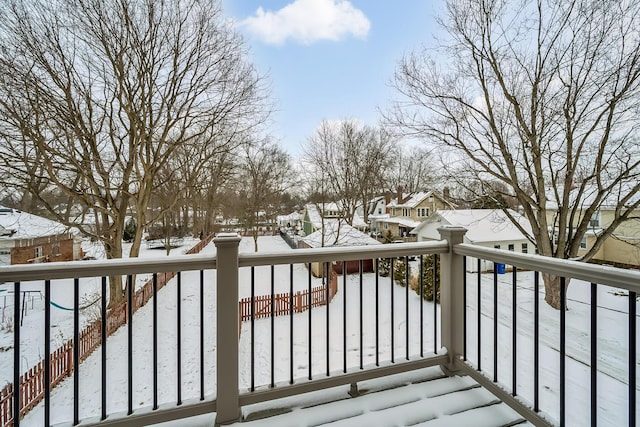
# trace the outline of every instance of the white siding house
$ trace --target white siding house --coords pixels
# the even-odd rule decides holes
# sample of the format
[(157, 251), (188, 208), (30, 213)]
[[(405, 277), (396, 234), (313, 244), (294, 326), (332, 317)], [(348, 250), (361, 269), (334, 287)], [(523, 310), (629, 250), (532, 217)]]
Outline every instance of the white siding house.
[[(522, 231), (516, 227), (501, 209), (470, 209), (466, 210), (442, 210), (435, 213), (410, 232), (417, 236), (417, 241), (440, 240), (438, 228), (445, 225), (462, 226), (468, 230), (465, 236), (464, 243), (469, 243), (491, 248), (507, 250), (524, 253), (535, 253), (535, 246)], [(525, 217), (514, 211), (510, 210), (510, 214), (514, 217), (525, 231), (531, 236), (531, 227), (529, 222)], [(477, 271), (477, 258), (467, 258), (467, 271), (473, 272)], [(494, 270), (493, 262), (481, 260), (481, 271)]]

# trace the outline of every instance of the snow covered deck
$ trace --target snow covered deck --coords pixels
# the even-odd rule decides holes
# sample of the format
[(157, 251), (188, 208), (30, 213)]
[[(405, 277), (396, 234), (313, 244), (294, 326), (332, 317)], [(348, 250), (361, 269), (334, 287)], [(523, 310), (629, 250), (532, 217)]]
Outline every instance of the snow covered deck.
[(351, 396), (349, 385), (271, 401), (246, 407), (242, 410), (244, 422), (232, 424), (237, 427), (306, 426), (379, 426), (383, 427), (398, 426), (458, 426), (495, 427), (517, 425), (532, 425), (468, 376), (447, 376), (438, 366), (361, 382), (357, 386), (358, 395)]

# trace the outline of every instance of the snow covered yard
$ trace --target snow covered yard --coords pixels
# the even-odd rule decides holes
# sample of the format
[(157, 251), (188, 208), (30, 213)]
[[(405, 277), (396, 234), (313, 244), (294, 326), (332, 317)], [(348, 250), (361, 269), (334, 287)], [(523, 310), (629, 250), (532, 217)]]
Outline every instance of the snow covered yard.
[[(628, 336), (628, 298), (620, 294), (621, 290), (599, 285), (597, 318), (598, 326), (598, 423), (604, 426), (628, 425), (628, 357), (629, 353)], [(572, 279), (567, 293), (566, 332), (566, 403), (567, 425), (581, 426), (590, 424), (590, 376), (591, 340), (590, 336), (591, 296), (591, 287), (589, 283)], [(560, 383), (560, 313), (546, 304), (544, 300), (544, 287), (540, 276), (539, 310), (540, 360), (539, 364), (540, 404), (555, 419), (559, 419)], [(517, 272), (517, 322), (516, 361), (517, 395), (532, 404), (534, 400), (534, 272)], [(498, 275), (498, 381), (509, 391), (512, 386), (512, 274)], [(493, 299), (493, 274), (482, 274), (481, 287), (481, 331), (481, 369), (492, 379), (494, 370)], [(477, 329), (477, 273), (467, 273), (467, 359), (477, 367), (478, 358)], [(640, 364), (640, 351), (635, 356), (636, 365)], [(640, 379), (640, 371), (637, 371), (636, 385)], [(640, 407), (636, 414), (640, 417)]]
[[(407, 298), (409, 324), (409, 357), (420, 355), (420, 306), (423, 311), (423, 342), (425, 355), (433, 351), (433, 303), (424, 302), (412, 291), (391, 283), (389, 278), (379, 278), (376, 317), (376, 282), (374, 274), (367, 273), (360, 284), (358, 275), (347, 276), (346, 288), (341, 275), (338, 279), (339, 291), (328, 308), (329, 324), (327, 329), (327, 306), (293, 315), (293, 340), (290, 335), (291, 319), (287, 316), (273, 318), (273, 332), (270, 318), (256, 320), (254, 326), (255, 386), (268, 386), (271, 382), (271, 358), (275, 359), (273, 380), (277, 383), (288, 382), (292, 365), (294, 379), (326, 376), (328, 354), (330, 372), (342, 371), (345, 354), (348, 369), (359, 369), (361, 356), (364, 366), (375, 363), (377, 353), (381, 362), (391, 359), (391, 337), (393, 333), (393, 357), (398, 363), (406, 357)], [(627, 418), (627, 388), (628, 340), (627, 299), (618, 295), (610, 288), (598, 286), (598, 345), (599, 425), (625, 425)], [(590, 285), (573, 279), (568, 291), (567, 334), (567, 425), (585, 425), (589, 419), (590, 305)], [(181, 324), (182, 400), (200, 397), (200, 296), (198, 272), (184, 272), (182, 276), (181, 302), (182, 314)], [(158, 293), (159, 404), (177, 402), (177, 361), (176, 278)], [(540, 284), (540, 404), (553, 418), (558, 419), (559, 383), (559, 313), (546, 305)], [(518, 273), (517, 290), (517, 393), (525, 400), (533, 403), (533, 272)], [(153, 334), (152, 305), (152, 300), (133, 317), (133, 409), (152, 406), (153, 390), (152, 338)], [(108, 340), (107, 412), (111, 413), (127, 411), (127, 335), (124, 327)], [(498, 275), (498, 381), (511, 390), (511, 275)], [(204, 394), (215, 395), (216, 321), (215, 271), (206, 271), (204, 275), (205, 333)], [(100, 415), (100, 348), (80, 366), (80, 418)], [(482, 274), (482, 370), (490, 377), (493, 373), (493, 274)], [(469, 273), (467, 279), (467, 355), (470, 362), (477, 362), (477, 275)], [(51, 419), (54, 423), (72, 419), (73, 381), (69, 378), (52, 392)], [(251, 386), (251, 322), (243, 322), (240, 340), (240, 386), (243, 393)], [(271, 289), (271, 266), (255, 268), (255, 295), (268, 294)], [(274, 288), (276, 293), (289, 291), (289, 265), (274, 267)], [(291, 250), (279, 236), (259, 238), (259, 249), (266, 252)], [(304, 265), (294, 265), (294, 291), (308, 289), (308, 273)], [(250, 268), (240, 270), (240, 297), (251, 296)], [(42, 403), (25, 417), (23, 425), (42, 425), (43, 409)], [(252, 239), (242, 239), (240, 252), (253, 252)], [(33, 327), (34, 340), (42, 340), (41, 331)], [(212, 243), (202, 252), (213, 253), (215, 249)], [(12, 374), (10, 363), (4, 374), (10, 378)], [(322, 282), (314, 278), (311, 286), (317, 286)], [(359, 326), (362, 300), (362, 332)], [(272, 333), (274, 354), (270, 354)], [(376, 325), (379, 340), (376, 348)], [(36, 319), (35, 310), (28, 315)], [(293, 361), (288, 357), (293, 349)]]

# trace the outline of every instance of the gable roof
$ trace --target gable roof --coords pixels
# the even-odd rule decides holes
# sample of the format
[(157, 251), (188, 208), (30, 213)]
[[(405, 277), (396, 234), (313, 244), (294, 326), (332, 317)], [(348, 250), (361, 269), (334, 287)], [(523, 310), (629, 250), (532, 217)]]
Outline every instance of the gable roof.
[(69, 232), (69, 228), (57, 222), (31, 214), (17, 210), (0, 206), (0, 239), (28, 239), (63, 234)]
[[(347, 246), (370, 245), (381, 244), (380, 242), (372, 238), (349, 225), (343, 220), (331, 219), (333, 220), (325, 220), (324, 240), (325, 246)], [(322, 230), (319, 230), (301, 239), (310, 247), (315, 248), (322, 247)]]
[(450, 206), (452, 209), (456, 207), (456, 205), (448, 201), (441, 195), (436, 191), (432, 190), (427, 192), (419, 192), (406, 194), (402, 193), (402, 199), (401, 203), (398, 202), (398, 198), (392, 199), (391, 200), (387, 207), (392, 208), (414, 208), (422, 202), (428, 197), (432, 196), (436, 197), (446, 204)]
[[(467, 209), (465, 210), (440, 210), (435, 213), (413, 230), (412, 229), (411, 234), (417, 234), (428, 225), (433, 224), (461, 226), (467, 228), (467, 232), (464, 238), (473, 243), (477, 243), (499, 241), (512, 241), (527, 240), (527, 236), (518, 229), (501, 209)], [(530, 223), (524, 216), (510, 209), (509, 212), (530, 235), (532, 234)], [(427, 236), (427, 237), (439, 239), (439, 236)]]

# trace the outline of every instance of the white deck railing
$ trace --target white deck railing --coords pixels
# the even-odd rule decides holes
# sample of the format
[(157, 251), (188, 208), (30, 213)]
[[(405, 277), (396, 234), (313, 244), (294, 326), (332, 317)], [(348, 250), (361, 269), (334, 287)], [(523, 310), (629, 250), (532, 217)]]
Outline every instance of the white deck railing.
[[(462, 371), (470, 375), (536, 425), (549, 425), (557, 421), (549, 417), (545, 410), (517, 397), (514, 390), (509, 390), (491, 379), (465, 358), (466, 354), (468, 295), (466, 288), (465, 257), (474, 257), (534, 271), (550, 273), (629, 290), (631, 299), (640, 291), (640, 273), (620, 269), (485, 248), (462, 243), (465, 229), (456, 227), (444, 227), (440, 229), (442, 241), (361, 247), (309, 249), (274, 253), (238, 253), (239, 236), (231, 234), (220, 234), (214, 241), (217, 248), (217, 255), (186, 255), (179, 258), (113, 260), (14, 266), (0, 269), (0, 282), (14, 282), (18, 291), (19, 283), (71, 278), (123, 276), (148, 273), (216, 270), (216, 371), (215, 394), (203, 395), (200, 399), (180, 401), (178, 405), (130, 411), (126, 414), (107, 414), (106, 419), (83, 420), (82, 425), (116, 425), (139, 426), (216, 411), (216, 423), (223, 424), (239, 420), (244, 405), (344, 384), (353, 384), (366, 379), (439, 364), (451, 372)], [(250, 267), (334, 262), (370, 259), (384, 259), (425, 254), (440, 254), (440, 317), (439, 321), (440, 351), (406, 361), (383, 361), (376, 366), (369, 366), (331, 373), (320, 378), (296, 380), (293, 384), (285, 383), (249, 391), (241, 390), (239, 384), (239, 268)], [(629, 365), (629, 419), (631, 424), (635, 410), (635, 371), (631, 371), (634, 360)], [(14, 347), (14, 361), (20, 364), (20, 344)], [(20, 401), (14, 398), (10, 406), (13, 414), (20, 408)], [(19, 344), (19, 322), (15, 322), (15, 338)], [(44, 404), (48, 413), (50, 396), (46, 395)], [(22, 373), (14, 369), (16, 382)], [(635, 353), (635, 339), (629, 351)], [(204, 355), (204, 341), (199, 344)], [(635, 324), (635, 314), (629, 324)], [(155, 322), (152, 329), (158, 334)], [(560, 416), (564, 419), (563, 406)]]

